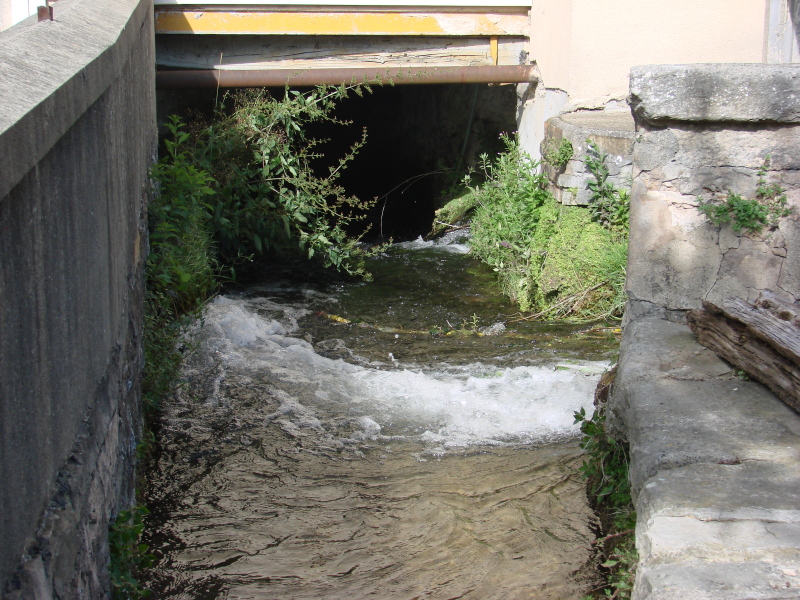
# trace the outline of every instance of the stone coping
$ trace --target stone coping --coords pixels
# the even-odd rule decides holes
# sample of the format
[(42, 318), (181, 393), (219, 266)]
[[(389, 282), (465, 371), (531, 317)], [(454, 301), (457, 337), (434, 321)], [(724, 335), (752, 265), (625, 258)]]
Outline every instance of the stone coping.
[(633, 140), (635, 131), (635, 124), (631, 112), (627, 110), (617, 110), (613, 111), (581, 111), (562, 114), (553, 118), (554, 123), (559, 121), (563, 122), (562, 128), (579, 129), (586, 135), (600, 135), (606, 137), (620, 137)]
[(659, 65), (636, 66), (631, 69), (629, 103), (638, 120), (648, 123), (657, 123), (665, 121), (716, 122), (755, 122), (800, 123), (800, 65), (732, 64)]

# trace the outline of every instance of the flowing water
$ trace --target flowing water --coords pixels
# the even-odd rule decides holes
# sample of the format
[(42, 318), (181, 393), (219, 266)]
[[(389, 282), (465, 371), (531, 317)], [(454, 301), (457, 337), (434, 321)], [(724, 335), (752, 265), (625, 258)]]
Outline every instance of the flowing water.
[(417, 242), (400, 244), (370, 264), (374, 282), (302, 282), (286, 277), (216, 298), (191, 334), (183, 388), (164, 408), (159, 434), (160, 457), (148, 477), (150, 517), (147, 540), (158, 561), (147, 582), (157, 598), (306, 599), (578, 599), (593, 585), (591, 514), (577, 470), (581, 462), (572, 411), (591, 407), (594, 386), (617, 346), (613, 331), (606, 328), (504, 322), (512, 310), (495, 289), (491, 272), (465, 255), (464, 246)]

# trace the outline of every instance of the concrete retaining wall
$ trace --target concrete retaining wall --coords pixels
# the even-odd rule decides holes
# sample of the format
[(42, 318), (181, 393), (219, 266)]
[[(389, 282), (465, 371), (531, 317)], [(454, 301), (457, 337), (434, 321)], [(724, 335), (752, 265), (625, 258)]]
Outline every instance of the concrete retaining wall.
[[(718, 302), (732, 295), (752, 301), (764, 289), (771, 289), (796, 302), (800, 295), (800, 66), (744, 65), (641, 66), (632, 70), (630, 100), (636, 122), (627, 287), (630, 296), (617, 377), (609, 400), (607, 424), (631, 446), (631, 481), (638, 517), (636, 536), (640, 562), (633, 597), (638, 600), (791, 599), (800, 596), (800, 417), (759, 384), (738, 378), (728, 365), (700, 345), (684, 322), (687, 309), (698, 308), (704, 299)], [(726, 196), (729, 191), (753, 198), (760, 168), (769, 154), (768, 180), (782, 183), (794, 212), (774, 228), (751, 234), (711, 225), (698, 210), (698, 197)]]
[(107, 532), (110, 516), (133, 500), (132, 460), (142, 419), (138, 399), (140, 386), (143, 280), (146, 234), (147, 172), (156, 148), (152, 6), (147, 0), (63, 0), (54, 6), (55, 20), (38, 23), (33, 18), (0, 33), (0, 256), (0, 357), (0, 591), (4, 598), (100, 598), (109, 594)]

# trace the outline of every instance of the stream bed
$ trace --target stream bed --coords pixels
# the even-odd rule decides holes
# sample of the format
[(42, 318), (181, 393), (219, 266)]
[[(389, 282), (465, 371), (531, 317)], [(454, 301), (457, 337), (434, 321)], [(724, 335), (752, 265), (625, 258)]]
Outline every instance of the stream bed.
[(145, 583), (158, 599), (456, 599), (579, 599), (597, 583), (592, 563), (593, 519), (578, 470), (581, 460), (572, 413), (582, 407), (591, 413), (593, 390), (619, 345), (613, 329), (599, 326), (511, 322), (512, 307), (498, 293), (492, 271), (467, 256), (465, 246), (419, 241), (395, 245), (370, 263), (374, 282), (304, 281), (289, 273), (215, 298), (188, 337), (183, 387), (163, 408), (158, 434), (159, 453), (147, 477), (149, 517), (146, 540), (158, 560)]

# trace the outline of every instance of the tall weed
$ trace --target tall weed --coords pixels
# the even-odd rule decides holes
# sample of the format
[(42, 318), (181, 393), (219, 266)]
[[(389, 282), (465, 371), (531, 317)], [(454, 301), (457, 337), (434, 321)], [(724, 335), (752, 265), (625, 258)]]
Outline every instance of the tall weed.
[(314, 175), (309, 163), (315, 142), (306, 138), (304, 126), (319, 119), (335, 121), (332, 112), (336, 102), (351, 92), (362, 93), (358, 85), (333, 88), (320, 87), (306, 93), (287, 91), (283, 99), (275, 99), (262, 90), (233, 93), (211, 122), (186, 124), (176, 116), (168, 121), (163, 156), (151, 171), (157, 190), (149, 208), (150, 252), (147, 263), (144, 396), (145, 406), (154, 408), (174, 388), (182, 357), (178, 342), (185, 325), (217, 290), (223, 277), (235, 277), (236, 269), (254, 259), (298, 254), (355, 275), (368, 276), (364, 268), (365, 251), (347, 229), (360, 219), (369, 205), (347, 195), (335, 181), (363, 143), (364, 138), (333, 165), (325, 178)]
[(283, 99), (276, 99), (263, 90), (240, 91), (226, 97), (226, 104), (212, 123), (193, 129), (193, 157), (197, 165), (213, 176), (213, 195), (209, 199), (209, 219), (220, 258), (227, 265), (252, 257), (298, 255), (320, 259), (326, 267), (333, 267), (353, 275), (366, 276), (364, 265), (365, 252), (358, 242), (362, 234), (353, 234), (357, 224), (373, 204), (348, 195), (337, 182), (342, 172), (366, 141), (366, 134), (322, 176), (315, 175), (310, 163), (317, 141), (306, 138), (305, 126), (318, 120), (337, 122), (332, 112), (336, 101), (346, 97), (350, 91), (362, 91), (359, 86), (321, 87), (305, 93), (287, 90)]
[(549, 196), (545, 188), (545, 177), (535, 173), (535, 165), (527, 154), (522, 151), (517, 140), (509, 136), (504, 136), (503, 141), (507, 150), (491, 162), (486, 154), (480, 157), (481, 172), (486, 182), (469, 190), (477, 205), (472, 221), (472, 252), (496, 271), (503, 291), (525, 311), (531, 307), (535, 290), (530, 274), (532, 268), (539, 264), (540, 257), (533, 253), (533, 242), (542, 209)]

